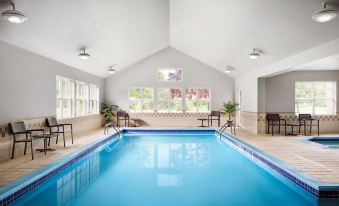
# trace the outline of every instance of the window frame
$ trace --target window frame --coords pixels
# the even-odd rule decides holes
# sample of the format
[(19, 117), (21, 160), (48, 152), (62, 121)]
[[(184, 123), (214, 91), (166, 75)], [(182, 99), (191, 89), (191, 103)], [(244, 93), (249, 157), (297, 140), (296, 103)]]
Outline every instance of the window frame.
[[(72, 79), (64, 76), (56, 75), (56, 79), (55, 84), (56, 84), (59, 78), (61, 81), (61, 85), (60, 89), (61, 97), (58, 97), (56, 92), (56, 113), (57, 119), (61, 119), (72, 118), (91, 115), (98, 114), (99, 114), (100, 94), (100, 88), (96, 84), (92, 84), (84, 81)], [(95, 101), (97, 102), (97, 108), (95, 112), (91, 113), (90, 106), (91, 97), (90, 90), (90, 86), (93, 85), (97, 90), (97, 96)], [(63, 97), (64, 88), (62, 86), (62, 81), (64, 80), (68, 80), (71, 84), (71, 86), (70, 97), (68, 98)], [(63, 112), (63, 101), (70, 101), (70, 107), (71, 113), (70, 111), (70, 116), (65, 116)], [(85, 102), (85, 110), (84, 114), (78, 114), (77, 109), (77, 102), (81, 100)], [(78, 91), (77, 84), (80, 83), (84, 84), (85, 93), (83, 98), (79, 98), (77, 97)], [(59, 100), (60, 102), (60, 114), (59, 116), (57, 110), (58, 106), (57, 104)], [(56, 85), (55, 85), (56, 91), (57, 89), (57, 85)]]
[[(337, 111), (336, 105), (337, 103), (337, 97), (336, 99), (337, 93), (337, 82), (335, 81), (295, 81), (294, 88), (294, 100), (295, 114), (298, 114), (301, 113), (297, 111), (296, 104), (297, 100), (308, 100), (312, 102), (312, 110), (311, 115), (322, 116), (335, 116)], [(331, 114), (317, 114), (316, 111), (316, 105), (315, 105), (317, 100), (329, 100), (326, 98), (316, 98), (315, 95), (316, 91), (315, 90), (315, 84), (317, 83), (332, 83), (333, 85), (333, 97), (331, 100), (333, 104), (333, 113)], [(296, 88), (297, 83), (311, 83), (312, 85), (312, 97), (308, 98), (297, 98), (296, 95)]]
[[(183, 101), (184, 92), (182, 88), (176, 87), (161, 87), (156, 89), (156, 111), (160, 113), (180, 113), (184, 112), (184, 108)], [(171, 100), (170, 96), (168, 99), (167, 100), (168, 108), (167, 112), (166, 110), (159, 110), (159, 99), (158, 94), (159, 89), (167, 89), (169, 90), (168, 93), (170, 95), (170, 90), (173, 89), (179, 89), (181, 92), (181, 100), (180, 98), (181, 111), (170, 110), (172, 109), (171, 108), (170, 104), (174, 102), (179, 102), (179, 100), (175, 101)], [(166, 102), (164, 101), (160, 101), (161, 102)]]
[[(212, 90), (210, 88), (204, 87), (188, 87), (190, 88), (185, 88), (185, 91), (183, 100), (184, 102), (184, 106), (183, 111), (187, 113), (207, 113), (211, 112), (211, 108), (212, 100), (211, 96)], [(188, 89), (192, 89), (196, 90), (203, 89), (208, 89), (209, 93), (209, 104), (208, 111), (199, 111), (199, 105), (196, 110), (197, 111), (187, 111), (186, 108), (187, 101), (186, 100), (187, 91)], [(197, 100), (199, 104), (200, 101), (201, 100)]]
[[(156, 80), (160, 82), (182, 82), (184, 77), (183, 70), (182, 68), (161, 68), (157, 70), (156, 76)], [(168, 80), (170, 81), (166, 80), (159, 80), (157, 77), (160, 71), (164, 71), (162, 70), (180, 70), (181, 72), (181, 79), (179, 80)]]
[[(89, 95), (88, 100), (88, 114), (91, 115), (95, 114), (99, 114), (100, 111), (99, 110), (100, 94), (100, 90), (98, 86), (94, 84), (90, 84), (88, 85), (89, 87), (89, 92), (88, 90)], [(93, 113), (90, 106), (91, 104), (92, 101), (92, 104), (96, 103), (96, 108), (94, 112)], [(92, 94), (91, 89), (93, 85), (94, 90), (97, 90), (95, 91), (96, 95), (95, 95), (96, 97), (92, 99)]]
[[(156, 96), (156, 89), (153, 87), (129, 87), (128, 92), (128, 102), (129, 112), (134, 113), (151, 113), (156, 111), (155, 108), (156, 106), (155, 102)], [(153, 99), (149, 102), (153, 102), (153, 110), (150, 111), (146, 110), (143, 109), (144, 102), (143, 93), (143, 89), (152, 89), (153, 91)], [(132, 89), (140, 89), (141, 91), (141, 99), (139, 100), (131, 100), (130, 95), (130, 90)], [(135, 111), (131, 110), (130, 105), (131, 105), (131, 101), (134, 102), (136, 102), (141, 101), (141, 105), (142, 107), (140, 111)]]

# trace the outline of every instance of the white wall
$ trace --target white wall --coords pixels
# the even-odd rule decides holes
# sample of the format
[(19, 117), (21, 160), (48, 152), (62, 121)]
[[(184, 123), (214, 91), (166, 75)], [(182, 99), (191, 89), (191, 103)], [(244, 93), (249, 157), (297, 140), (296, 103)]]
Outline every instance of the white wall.
[(294, 100), (295, 96), (294, 91), (295, 93), (295, 81), (337, 81), (337, 110), (338, 112), (339, 104), (338, 100), (339, 98), (339, 71), (294, 71), (283, 74), (267, 78), (266, 79), (266, 90), (260, 90), (259, 93), (265, 93), (266, 103), (266, 112), (289, 112), (294, 113), (295, 109), (295, 102)]
[(241, 109), (242, 111), (253, 112), (257, 112), (257, 104), (258, 78), (249, 74), (247, 74), (239, 77), (235, 79), (235, 87), (236, 91), (241, 91), (242, 95), (242, 102)]
[[(211, 89), (212, 96), (211, 107), (214, 110), (218, 110), (222, 109), (222, 103), (229, 100), (234, 101), (234, 80), (226, 75), (172, 48), (167, 48), (139, 62), (132, 66), (105, 79), (105, 102), (111, 104), (117, 104), (122, 109), (127, 111), (129, 107), (128, 102), (128, 89), (131, 87), (151, 87), (155, 88), (166, 87), (177, 87), (181, 88), (202, 87)], [(159, 68), (183, 68), (183, 81), (179, 82), (160, 82), (156, 80), (156, 73)]]
[(103, 79), (57, 62), (31, 52), (21, 49), (0, 41), (0, 94), (1, 98), (0, 105), (0, 120), (7, 120), (56, 115), (56, 88), (55, 81), (56, 75), (59, 75), (96, 84), (100, 89), (101, 102), (104, 98), (104, 81)]

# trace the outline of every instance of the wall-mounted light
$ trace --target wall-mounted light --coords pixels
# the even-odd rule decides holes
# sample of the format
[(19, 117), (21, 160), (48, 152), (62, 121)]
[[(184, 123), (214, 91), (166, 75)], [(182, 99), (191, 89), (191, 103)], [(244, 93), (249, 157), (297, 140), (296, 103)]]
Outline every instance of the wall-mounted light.
[(23, 13), (15, 9), (15, 3), (12, 1), (10, 1), (10, 5), (12, 6), (12, 10), (7, 10), (3, 11), (1, 15), (2, 19), (6, 20), (12, 23), (18, 24), (23, 23), (28, 20), (27, 16)]
[(112, 68), (116, 66), (115, 65), (111, 65), (113, 66), (109, 66), (111, 67), (107, 70), (109, 74), (113, 74), (117, 71), (116, 70)]
[(337, 10), (333, 9), (327, 9), (327, 5), (329, 5), (329, 4), (324, 2), (323, 4), (322, 2), (323, 8), (323, 9), (317, 12), (312, 15), (312, 20), (316, 22), (323, 23), (328, 22), (336, 18), (337, 14)]
[(83, 60), (88, 60), (86, 59), (90, 58), (90, 54), (86, 52), (86, 49), (82, 49), (82, 51), (83, 52), (79, 53), (79, 58)]
[(260, 55), (257, 49), (254, 48), (252, 52), (252, 53), (249, 54), (249, 58), (252, 59), (258, 59)]

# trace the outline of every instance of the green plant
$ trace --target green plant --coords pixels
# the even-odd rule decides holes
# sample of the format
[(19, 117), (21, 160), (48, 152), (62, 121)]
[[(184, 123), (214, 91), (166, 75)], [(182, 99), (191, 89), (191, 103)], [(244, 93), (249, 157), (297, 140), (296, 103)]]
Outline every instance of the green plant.
[(101, 110), (100, 112), (103, 116), (107, 122), (110, 121), (112, 121), (114, 116), (114, 112), (118, 110), (119, 107), (116, 105), (108, 105), (104, 103), (102, 103), (101, 106)]
[(223, 103), (225, 113), (228, 115), (229, 119), (230, 121), (231, 119), (231, 118), (234, 114), (235, 113), (237, 104), (235, 103), (233, 103), (229, 101), (226, 103), (225, 101), (224, 104)]

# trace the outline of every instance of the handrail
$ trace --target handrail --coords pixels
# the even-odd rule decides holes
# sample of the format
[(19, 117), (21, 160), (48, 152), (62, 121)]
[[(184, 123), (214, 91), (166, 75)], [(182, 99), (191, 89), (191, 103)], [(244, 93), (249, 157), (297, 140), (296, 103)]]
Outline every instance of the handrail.
[[(227, 122), (217, 131), (221, 138), (222, 133), (229, 127), (231, 128), (231, 132), (232, 130), (232, 126), (234, 126), (233, 123), (229, 122)], [(234, 128), (234, 134), (235, 132), (235, 126)]]
[(104, 134), (108, 133), (108, 128), (111, 127), (118, 133), (121, 138), (121, 131), (119, 127), (113, 122), (110, 122), (106, 124), (104, 130)]

